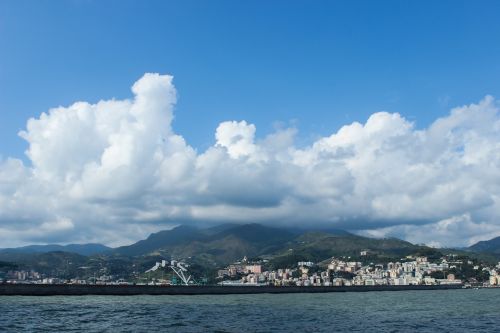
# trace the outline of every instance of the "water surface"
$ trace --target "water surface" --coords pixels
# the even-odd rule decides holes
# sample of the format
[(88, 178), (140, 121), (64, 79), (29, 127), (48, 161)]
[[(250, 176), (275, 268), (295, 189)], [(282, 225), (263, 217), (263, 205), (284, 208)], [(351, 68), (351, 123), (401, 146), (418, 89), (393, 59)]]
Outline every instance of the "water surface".
[(0, 297), (0, 332), (143, 332), (147, 331), (168, 332), (350, 332), (435, 332), (492, 332), (500, 330), (500, 314), (499, 309), (500, 289), (484, 289), (480, 290), (457, 290), (362, 292), (311, 294), (212, 295), (208, 296), (61, 296), (39, 297)]

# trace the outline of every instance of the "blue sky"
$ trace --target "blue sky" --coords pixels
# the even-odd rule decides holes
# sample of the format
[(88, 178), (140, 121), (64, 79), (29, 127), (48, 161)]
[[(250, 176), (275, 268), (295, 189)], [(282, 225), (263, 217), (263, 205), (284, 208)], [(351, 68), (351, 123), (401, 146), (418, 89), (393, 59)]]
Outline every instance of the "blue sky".
[(447, 113), (450, 107), (477, 101), (487, 94), (499, 96), (500, 57), (499, 1), (311, 1), (71, 1), (0, 1), (0, 135), (0, 155), (22, 157), (27, 145), (16, 133), (26, 126), (27, 119), (58, 105), (68, 105), (77, 100), (96, 101), (113, 97), (124, 98), (130, 95), (130, 84), (147, 72), (169, 73), (174, 76), (179, 95), (174, 126), (194, 147), (203, 150), (214, 142), (213, 131), (221, 121), (246, 119), (256, 124), (259, 137), (271, 131), (277, 123), (294, 124), (300, 129), (299, 142), (306, 145), (319, 136), (331, 134), (341, 126), (355, 120), (364, 121), (374, 112), (384, 110), (401, 113), (420, 127)]
[(156, 231), (182, 224), (212, 225), (224, 222), (257, 222), (271, 225), (328, 226), (376, 237), (392, 236), (435, 246), (464, 246), (500, 235), (500, 101), (500, 1), (112, 1), (0, 0), (0, 239), (3, 247), (37, 243), (74, 243), (99, 242), (109, 245), (125, 245)]

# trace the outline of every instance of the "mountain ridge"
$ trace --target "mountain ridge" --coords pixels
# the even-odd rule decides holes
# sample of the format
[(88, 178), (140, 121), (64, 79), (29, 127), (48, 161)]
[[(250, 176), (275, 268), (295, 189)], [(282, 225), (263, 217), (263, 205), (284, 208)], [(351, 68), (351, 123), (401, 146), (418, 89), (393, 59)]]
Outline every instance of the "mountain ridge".
[(113, 249), (109, 247), (98, 243), (87, 243), (83, 244), (73, 244), (61, 245), (57, 244), (35, 245), (29, 245), (20, 247), (12, 248), (6, 248), (0, 249), (0, 253), (5, 254), (11, 253), (32, 254), (38, 253), (59, 252), (63, 252), (74, 253), (86, 256), (103, 253), (104, 253)]
[(369, 250), (371, 254), (395, 259), (424, 249), (433, 252), (427, 248), (394, 238), (380, 239), (364, 237), (336, 229), (331, 230), (287, 228), (271, 227), (255, 223), (249, 224), (227, 224), (205, 229), (189, 226), (180, 226), (170, 230), (162, 231), (152, 234), (148, 237), (133, 244), (114, 249), (111, 253), (115, 255), (140, 256), (156, 255), (195, 262), (200, 265), (215, 266), (225, 265), (246, 256), (271, 258), (289, 255), (288, 251), (293, 250), (294, 254), (305, 258), (309, 257), (319, 261), (338, 255), (360, 256), (361, 251)]
[[(283, 258), (292, 256), (319, 262), (335, 256), (347, 256), (361, 260), (362, 252), (367, 251), (364, 256), (371, 256), (375, 260), (399, 260), (405, 256), (414, 254), (437, 255), (440, 249), (434, 249), (395, 238), (371, 238), (337, 230), (306, 229), (271, 227), (255, 223), (250, 224), (223, 224), (204, 229), (194, 226), (181, 225), (169, 230), (162, 230), (132, 244), (115, 248), (109, 248), (99, 244), (39, 245), (0, 250), (0, 260), (16, 259), (21, 260), (40, 253), (66, 252), (98, 258), (105, 261), (132, 261), (136, 260), (148, 262), (154, 258), (185, 260), (207, 267), (216, 267), (225, 265), (240, 259), (245, 256), (249, 258), (265, 258), (269, 260), (279, 257)], [(79, 249), (90, 246), (99, 247), (93, 251)]]
[[(182, 260), (189, 264), (192, 270), (212, 274), (219, 269), (246, 257), (251, 261), (263, 262), (274, 269), (294, 267), (299, 261), (312, 261), (318, 263), (328, 262), (332, 257), (342, 257), (349, 261), (374, 262), (380, 263), (400, 261), (407, 256), (426, 256), (430, 259), (440, 258), (445, 253), (453, 252), (459, 254), (472, 253), (449, 249), (436, 249), (393, 238), (376, 239), (337, 231), (328, 232), (315, 229), (301, 230), (271, 227), (254, 223), (252, 224), (226, 224), (204, 229), (192, 226), (181, 226), (168, 230), (159, 231), (135, 243), (88, 256), (59, 251), (41, 253), (11, 252), (0, 251), (0, 261), (16, 265), (22, 269), (32, 269), (53, 276), (87, 276), (95, 271), (117, 276), (136, 276), (149, 269), (161, 260)], [(485, 259), (487, 255), (479, 254)]]
[(484, 241), (480, 241), (468, 247), (467, 250), (475, 252), (486, 253), (491, 253), (495, 254), (500, 255), (500, 236)]

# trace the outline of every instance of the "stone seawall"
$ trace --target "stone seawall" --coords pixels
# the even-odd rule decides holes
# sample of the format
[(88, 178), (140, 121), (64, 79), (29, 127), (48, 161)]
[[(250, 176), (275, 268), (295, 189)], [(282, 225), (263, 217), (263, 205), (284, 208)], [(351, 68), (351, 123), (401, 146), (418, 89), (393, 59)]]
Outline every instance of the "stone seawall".
[(462, 285), (450, 285), (428, 286), (424, 285), (412, 286), (343, 286), (339, 287), (329, 286), (304, 287), (294, 286), (279, 287), (269, 286), (158, 286), (136, 285), (71, 285), (67, 284), (59, 285), (27, 284), (0, 284), (0, 296), (10, 295), (29, 296), (49, 296), (62, 295), (66, 296), (75, 295), (121, 295), (125, 296), (130, 295), (213, 295), (236, 294), (249, 294), (270, 293), (274, 294), (285, 293), (316, 293), (339, 292), (358, 292), (381, 291), (427, 290), (437, 290), (458, 289), (462, 288)]

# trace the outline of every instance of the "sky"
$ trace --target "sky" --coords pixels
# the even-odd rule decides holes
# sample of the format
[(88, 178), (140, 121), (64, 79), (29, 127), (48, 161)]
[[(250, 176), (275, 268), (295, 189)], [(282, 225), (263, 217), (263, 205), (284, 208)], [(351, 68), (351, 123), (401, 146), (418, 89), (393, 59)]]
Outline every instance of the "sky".
[(211, 225), (224, 222), (256, 222), (268, 225), (309, 227), (331, 226), (374, 237), (397, 237), (434, 246), (464, 246), (500, 235), (500, 118), (498, 97), (500, 93), (500, 26), (498, 1), (96, 1), (88, 0), (48, 1), (0, 0), (0, 233), (1, 247), (41, 243), (74, 243), (99, 242), (113, 246), (131, 243), (153, 232), (182, 224)]

